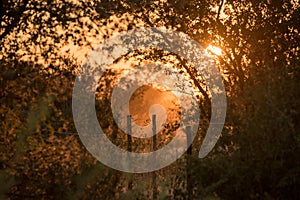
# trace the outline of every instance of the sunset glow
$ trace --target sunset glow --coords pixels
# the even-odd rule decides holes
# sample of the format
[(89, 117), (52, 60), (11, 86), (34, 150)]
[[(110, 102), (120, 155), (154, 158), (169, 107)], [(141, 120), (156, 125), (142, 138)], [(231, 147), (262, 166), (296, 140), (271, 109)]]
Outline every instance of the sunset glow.
[(153, 199), (209, 199), (213, 200), (260, 199), (300, 199), (300, 106), (299, 102), (300, 58), (300, 0), (241, 0), (55, 0), (3, 0), (0, 4), (0, 165), (0, 199)]

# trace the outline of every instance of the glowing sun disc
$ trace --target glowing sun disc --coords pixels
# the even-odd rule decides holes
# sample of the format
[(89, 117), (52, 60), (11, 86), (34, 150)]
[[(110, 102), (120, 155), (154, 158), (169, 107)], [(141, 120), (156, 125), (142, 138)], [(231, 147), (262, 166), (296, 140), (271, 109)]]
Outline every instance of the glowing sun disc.
[(210, 45), (207, 47), (207, 50), (214, 54), (219, 56), (222, 55), (222, 49), (218, 47)]

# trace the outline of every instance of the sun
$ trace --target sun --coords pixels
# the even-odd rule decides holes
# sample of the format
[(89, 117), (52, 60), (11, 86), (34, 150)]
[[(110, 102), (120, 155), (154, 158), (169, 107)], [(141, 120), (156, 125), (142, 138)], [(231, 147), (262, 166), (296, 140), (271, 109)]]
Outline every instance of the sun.
[(222, 55), (222, 49), (218, 47), (211, 45), (210, 44), (207, 48), (208, 51), (218, 56)]

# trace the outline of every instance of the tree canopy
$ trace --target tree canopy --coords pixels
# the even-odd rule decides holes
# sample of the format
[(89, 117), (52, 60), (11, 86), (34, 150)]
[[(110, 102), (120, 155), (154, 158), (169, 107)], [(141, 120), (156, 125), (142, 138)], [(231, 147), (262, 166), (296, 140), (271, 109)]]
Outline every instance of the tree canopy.
[[(103, 165), (90, 155), (81, 142), (74, 125), (71, 106), (72, 92), (77, 71), (87, 55), (106, 39), (120, 32), (140, 27), (163, 27), (185, 33), (205, 48), (211, 45), (221, 49), (221, 54), (212, 56), (221, 73), (227, 96), (227, 117), (221, 136), (214, 150), (205, 159), (198, 159), (197, 155), (210, 120), (211, 110), (210, 95), (204, 80), (188, 61), (173, 53), (155, 49), (144, 51), (134, 51), (120, 57), (114, 64), (122, 63), (136, 65), (151, 62), (167, 63), (174, 69), (186, 74), (194, 90), (199, 92), (198, 100), (201, 111), (201, 122), (197, 137), (192, 146), (192, 155), (187, 154), (171, 165), (157, 172), (158, 198), (165, 199), (298, 199), (300, 195), (298, 188), (300, 183), (300, 112), (299, 95), (300, 65), (300, 36), (299, 32), (300, 4), (298, 0), (250, 0), (246, 1), (220, 0), (185, 1), (179, 0), (120, 0), (65, 0), (59, 1), (3, 0), (0, 5), (1, 84), (0, 125), (1, 129), (0, 142), (0, 195), (10, 199), (28, 199), (33, 198), (56, 199), (66, 198), (75, 199), (139, 199), (150, 198), (152, 192), (149, 175), (145, 174), (139, 175), (115, 171)], [(106, 71), (99, 82), (96, 98), (97, 116), (101, 125), (115, 144), (125, 149), (127, 148), (126, 137), (114, 122), (110, 108), (110, 100), (114, 86), (122, 74), (122, 70), (111, 69)], [(158, 138), (158, 147), (168, 143), (173, 137), (172, 132), (179, 125), (174, 122), (166, 125), (165, 130)], [(151, 145), (151, 140), (144, 140), (143, 147), (140, 140), (134, 140), (132, 145), (137, 145), (132, 151), (142, 152)], [(143, 89), (135, 95), (144, 94)]]

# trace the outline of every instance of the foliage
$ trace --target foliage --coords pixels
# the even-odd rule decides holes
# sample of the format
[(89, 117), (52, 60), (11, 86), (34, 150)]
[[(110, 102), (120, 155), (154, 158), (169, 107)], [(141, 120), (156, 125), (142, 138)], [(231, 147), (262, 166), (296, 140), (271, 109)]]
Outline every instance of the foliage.
[[(199, 160), (197, 154), (209, 122), (210, 110), (209, 96), (203, 78), (193, 70), (193, 66), (177, 56), (160, 50), (136, 51), (123, 56), (119, 61), (134, 59), (141, 63), (146, 60), (164, 63), (171, 63), (175, 68), (187, 74), (194, 87), (203, 95), (199, 97), (200, 102), (202, 122), (197, 139), (193, 142), (192, 156), (186, 155), (168, 167), (156, 172), (159, 195), (161, 199), (287, 199), (299, 199), (300, 161), (300, 119), (299, 90), (300, 71), (299, 50), (300, 39), (299, 28), (300, 6), (298, 1), (289, 0), (237, 1), (230, 0), (210, 1), (183, 1), (177, 0), (155, 1), (143, 0), (139, 1), (125, 0), (91, 1), (87, 0), (73, 1), (39, 1), (21, 0), (17, 1), (3, 0), (0, 9), (1, 69), (0, 84), (1, 90), (0, 119), (0, 198), (19, 199), (41, 198), (46, 199), (139, 199), (152, 198), (151, 174), (131, 175), (110, 169), (97, 162), (85, 149), (77, 135), (72, 119), (71, 104), (72, 88), (80, 60), (70, 53), (68, 49), (92, 49), (104, 39), (120, 31), (145, 26), (164, 27), (186, 33), (205, 47), (210, 43), (222, 48), (222, 56), (214, 56), (223, 77), (228, 97), (228, 109), (226, 123), (221, 137), (217, 145), (207, 158)], [(98, 91), (97, 111), (98, 119), (107, 132), (113, 132), (109, 137), (114, 143), (126, 149), (125, 136), (115, 126), (109, 108), (112, 89), (120, 73), (113, 71), (107, 71), (99, 83)], [(190, 184), (187, 180), (187, 173), (193, 174), (189, 178)], [(133, 189), (128, 188), (131, 181)]]

